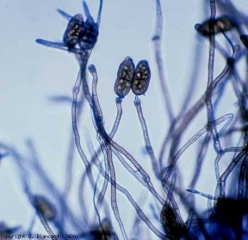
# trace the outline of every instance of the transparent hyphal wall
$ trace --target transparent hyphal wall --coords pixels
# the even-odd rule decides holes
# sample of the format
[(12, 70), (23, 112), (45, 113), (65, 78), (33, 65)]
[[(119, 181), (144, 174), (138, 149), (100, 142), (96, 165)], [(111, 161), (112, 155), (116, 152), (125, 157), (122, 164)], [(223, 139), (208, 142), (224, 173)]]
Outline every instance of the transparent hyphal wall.
[[(3, 1), (1, 12), (1, 96), (0, 185), (1, 193), (0, 216), (0, 234), (30, 234), (35, 238), (40, 234), (69, 238), (66, 234), (73, 234), (82, 239), (247, 239), (247, 233), (247, 151), (247, 49), (248, 19), (245, 14), (248, 9), (246, 1), (239, 1), (233, 5), (231, 1), (166, 1), (145, 0), (129, 1), (86, 1), (83, 6), (81, 1)], [(131, 58), (134, 63), (127, 82), (128, 94), (115, 89), (122, 78), (121, 63), (126, 63)], [(148, 77), (149, 86), (144, 95), (134, 90), (139, 84), (134, 82), (142, 76)], [(74, 43), (66, 41), (64, 35), (66, 28), (68, 34), (76, 39)], [(73, 27), (67, 23), (72, 17), (79, 13), (83, 16), (74, 18)], [(100, 20), (98, 6), (103, 3)]]

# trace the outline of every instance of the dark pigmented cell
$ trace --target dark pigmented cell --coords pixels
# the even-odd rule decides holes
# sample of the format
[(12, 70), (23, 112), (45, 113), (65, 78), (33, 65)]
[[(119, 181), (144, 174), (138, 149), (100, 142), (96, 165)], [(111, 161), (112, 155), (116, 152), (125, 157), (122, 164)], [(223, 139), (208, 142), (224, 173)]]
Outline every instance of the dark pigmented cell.
[(125, 59), (119, 66), (117, 74), (117, 78), (115, 82), (114, 89), (115, 93), (120, 97), (125, 97), (128, 93), (129, 92), (131, 87), (131, 83), (133, 79), (133, 76), (135, 67), (133, 61), (130, 57), (126, 57)]
[(102, 223), (102, 228), (97, 227), (97, 226), (93, 229), (87, 233), (82, 234), (81, 236), (83, 237), (90, 236), (92, 240), (106, 240), (117, 239), (117, 237), (116, 235), (112, 230), (111, 222), (110, 225), (105, 225), (109, 223), (105, 222), (105, 218)]
[[(213, 23), (212, 21), (214, 33), (217, 34), (223, 32), (229, 31), (233, 29), (234, 28), (238, 28), (238, 24), (236, 20), (229, 16), (224, 16), (217, 18), (216, 18)], [(210, 34), (210, 28), (211, 20), (209, 19), (200, 24), (196, 24), (195, 27), (196, 31), (200, 33), (201, 35), (205, 36), (209, 36)]]
[(80, 234), (80, 238), (81, 236), (84, 240), (87, 237), (91, 237), (86, 239), (97, 240), (107, 240), (118, 239), (116, 234), (112, 231), (112, 225), (109, 219), (104, 219), (101, 226), (94, 226), (93, 229), (88, 232), (83, 232), (85, 233)]
[(79, 42), (79, 38), (81, 37), (84, 30), (84, 22), (83, 17), (81, 14), (77, 14), (71, 18), (68, 24), (65, 32), (63, 38), (64, 43), (70, 48), (73, 48)]
[[(211, 235), (215, 237), (214, 239), (247, 239), (247, 223), (248, 205), (248, 199), (244, 198), (244, 199), (220, 198), (217, 201), (217, 202), (213, 212), (209, 217), (209, 224), (208, 228)], [(246, 237), (244, 238), (245, 234)], [(218, 226), (218, 228), (215, 227)]]
[(150, 68), (148, 62), (145, 60), (141, 60), (137, 65), (135, 69), (134, 77), (132, 83), (132, 87), (131, 85), (132, 90), (135, 95), (141, 95), (145, 93), (147, 91), (149, 84), (151, 76)]
[(86, 239), (97, 240), (110, 240), (114, 238), (111, 237), (113, 234), (109, 232), (105, 232), (100, 230), (92, 230), (86, 233), (81, 234), (80, 237), (82, 237), (84, 239), (87, 237), (91, 237)]
[(20, 226), (12, 227), (8, 227), (4, 222), (0, 222), (0, 234), (12, 234), (19, 230), (21, 228)]
[(166, 203), (163, 207), (160, 216), (160, 221), (168, 238), (171, 239), (175, 239), (175, 240), (179, 239), (186, 234), (186, 227), (181, 225), (177, 220), (176, 215), (173, 209), (170, 205)]
[(223, 223), (227, 223), (236, 230), (242, 226), (242, 222), (243, 218), (248, 212), (248, 199), (241, 199), (223, 198), (219, 198), (217, 202), (215, 207), (214, 212), (210, 217), (211, 222), (212, 221), (220, 221)]
[(97, 23), (95, 23), (92, 17), (90, 17), (85, 21), (84, 26), (84, 28), (80, 35), (79, 44), (80, 48), (83, 49), (92, 49), (97, 41), (98, 36), (99, 32), (99, 28)]
[(37, 211), (41, 214), (48, 220), (54, 220), (54, 219), (56, 215), (56, 210), (54, 206), (44, 197), (39, 195), (34, 195), (32, 201), (33, 205)]
[(246, 48), (248, 48), (248, 35), (241, 35), (240, 38), (241, 41)]
[(166, 235), (169, 239), (173, 239), (178, 240), (176, 239), (181, 239), (182, 236), (187, 236), (187, 231), (186, 227), (180, 224), (177, 220), (176, 214), (175, 213), (172, 207), (166, 203), (163, 207), (161, 212), (160, 215), (160, 222), (162, 225), (166, 234)]

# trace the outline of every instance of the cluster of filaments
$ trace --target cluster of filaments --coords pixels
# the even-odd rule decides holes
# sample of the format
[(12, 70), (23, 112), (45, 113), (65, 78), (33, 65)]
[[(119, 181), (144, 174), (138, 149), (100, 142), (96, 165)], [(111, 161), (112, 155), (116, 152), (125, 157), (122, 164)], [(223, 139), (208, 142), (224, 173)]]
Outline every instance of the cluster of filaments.
[[(114, 85), (114, 90), (117, 96), (116, 101), (117, 113), (114, 125), (110, 133), (105, 130), (102, 112), (97, 92), (98, 75), (95, 65), (90, 65), (88, 69), (92, 76), (92, 91), (90, 92), (85, 73), (89, 57), (98, 38), (102, 1), (100, 3), (98, 21), (94, 22), (85, 3), (84, 6), (87, 17), (85, 22), (81, 14), (71, 16), (60, 10), (58, 11), (69, 20), (61, 43), (38, 39), (37, 42), (45, 46), (52, 47), (74, 53), (80, 65), (80, 70), (73, 90), (72, 113), (72, 127), (77, 150), (85, 166), (84, 179), (88, 178), (94, 192), (94, 207), (98, 224), (91, 229), (88, 225), (83, 231), (78, 233), (79, 238), (102, 239), (118, 239), (117, 235), (113, 229), (107, 208), (110, 204), (124, 240), (129, 239), (120, 213), (116, 195), (116, 191), (121, 192), (128, 200), (137, 213), (136, 226), (142, 222), (153, 233), (151, 240), (155, 236), (160, 239), (237, 239), (248, 238), (247, 221), (244, 228), (244, 219), (248, 212), (248, 171), (247, 122), (248, 118), (246, 101), (248, 79), (243, 81), (235, 70), (235, 66), (241, 58), (247, 57), (247, 50), (238, 45), (239, 38), (246, 48), (248, 48), (248, 37), (242, 28), (248, 26), (248, 18), (242, 14), (231, 4), (225, 6), (225, 1), (218, 1), (224, 11), (229, 11), (233, 14), (224, 15), (217, 18), (213, 17), (195, 26), (196, 31), (209, 43), (210, 55), (209, 82), (205, 93), (189, 110), (185, 107), (176, 117), (163, 91), (167, 112), (172, 112), (171, 116), (170, 129), (164, 139), (158, 159), (155, 155), (138, 95), (143, 95), (147, 91), (151, 77), (151, 73), (148, 61), (142, 60), (135, 66), (131, 58), (127, 57), (120, 63)], [(142, 130), (146, 148), (156, 179), (161, 184), (161, 189), (157, 190), (154, 186), (150, 177), (140, 163), (125, 149), (113, 140), (118, 129), (121, 119), (122, 112), (121, 105), (123, 99), (129, 92), (131, 88), (136, 97), (134, 102)], [(63, 233), (65, 225), (61, 223), (66, 216), (76, 225), (74, 217), (66, 203), (65, 198), (55, 188), (50, 186), (57, 198), (60, 205), (64, 212), (59, 222), (56, 207), (43, 196), (32, 194), (24, 175), (23, 182), (28, 198), (48, 233), (56, 238), (56, 234), (52, 230), (49, 223), (53, 223), (59, 234)], [(117, 158), (133, 177), (152, 195), (158, 206), (158, 212), (154, 212), (160, 223), (160, 228), (155, 225), (156, 218), (149, 218), (127, 189), (123, 188), (116, 180), (116, 176), (113, 155)], [(99, 147), (90, 161), (86, 156), (81, 146), (79, 131), (77, 127), (79, 103), (78, 98), (82, 86), (83, 96), (88, 103), (92, 112), (94, 125)], [(204, 140), (199, 148), (197, 165), (189, 189), (181, 189), (177, 187), (178, 172), (177, 163), (183, 153), (200, 138), (205, 135)], [(212, 141), (216, 154), (214, 169), (217, 183), (213, 195), (203, 193), (195, 189), (207, 148)], [(221, 87), (225, 88), (225, 82), (234, 77), (233, 85), (238, 102), (239, 111), (235, 123), (233, 114), (229, 113), (217, 118), (215, 116), (215, 108), (221, 99), (217, 94)], [(207, 123), (183, 145), (179, 146), (183, 134), (191, 122), (205, 105), (207, 112)], [(237, 196), (231, 199), (227, 196), (226, 183), (238, 162), (240, 166), (236, 182), (232, 185), (237, 187)], [(214, 59), (210, 59), (215, 50), (223, 56), (227, 65), (217, 77), (213, 79), (213, 71)], [(194, 200), (196, 194), (206, 198), (208, 202), (207, 209), (208, 216), (204, 218), (196, 210)], [(233, 133), (238, 131), (242, 134), (243, 146), (223, 147), (222, 139), (230, 139)], [(221, 175), (219, 168), (219, 161), (228, 153), (233, 153), (234, 156)], [(231, 55), (215, 40), (215, 35), (223, 35), (231, 50)], [(157, 50), (161, 40), (161, 32), (157, 31), (153, 39), (157, 59), (162, 58)], [(174, 195), (178, 196), (184, 206), (188, 211), (188, 218), (183, 220), (179, 207)], [(94, 165), (105, 181), (101, 189), (97, 186), (98, 179), (94, 175), (92, 169)], [(158, 30), (161, 25), (161, 11), (160, 1), (156, 0)], [(111, 187), (111, 200), (109, 205), (105, 195), (109, 182)], [(19, 154), (5, 146), (1, 146), (18, 159)], [(107, 217), (102, 220), (99, 211), (103, 206)], [(3, 225), (4, 231), (18, 231), (19, 228), (8, 228)], [(164, 154), (169, 148), (169, 160), (165, 163)], [(85, 207), (84, 225), (88, 223), (87, 211)], [(228, 31), (239, 36), (232, 39), (228, 36)], [(102, 153), (104, 160), (104, 168), (98, 158)], [(42, 177), (48, 182), (48, 178), (44, 173)], [(144, 234), (137, 233), (143, 240)], [(162, 66), (157, 62), (158, 67), (161, 71)], [(37, 167), (37, 171), (41, 172), (41, 168)], [(213, 0), (210, 5), (213, 9)], [(225, 125), (219, 128), (220, 123)], [(172, 142), (169, 147), (168, 141)], [(79, 203), (83, 205), (83, 200)], [(81, 225), (75, 229), (80, 229)]]

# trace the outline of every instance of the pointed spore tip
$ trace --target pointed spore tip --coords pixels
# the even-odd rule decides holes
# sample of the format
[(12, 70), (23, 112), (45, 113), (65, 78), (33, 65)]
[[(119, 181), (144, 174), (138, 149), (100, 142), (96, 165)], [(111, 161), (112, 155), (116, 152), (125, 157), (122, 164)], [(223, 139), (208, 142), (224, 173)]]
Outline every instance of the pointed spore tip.
[(241, 41), (246, 48), (248, 48), (248, 35), (241, 35), (240, 38)]
[(63, 17), (68, 20), (69, 20), (73, 17), (71, 15), (60, 9), (57, 9), (57, 12)]
[(91, 15), (87, 4), (84, 0), (82, 4), (83, 6), (83, 7), (86, 17), (87, 18), (91, 17)]
[(66, 46), (64, 43), (57, 42), (53, 42), (41, 39), (37, 39), (35, 40), (36, 42), (37, 43), (47, 47), (59, 48), (61, 49)]

